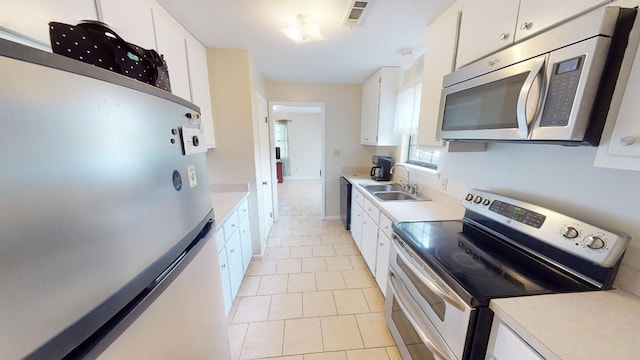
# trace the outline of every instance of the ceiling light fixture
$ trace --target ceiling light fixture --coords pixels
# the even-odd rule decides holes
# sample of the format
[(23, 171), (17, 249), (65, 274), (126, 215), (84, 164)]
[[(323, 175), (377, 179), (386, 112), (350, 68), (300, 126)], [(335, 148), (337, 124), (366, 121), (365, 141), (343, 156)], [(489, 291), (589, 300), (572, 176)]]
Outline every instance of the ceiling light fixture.
[(411, 48), (406, 48), (401, 50), (400, 67), (405, 70), (409, 69), (413, 64), (414, 62), (414, 57), (412, 53), (413, 49)]
[(284, 29), (280, 30), (296, 43), (310, 42), (315, 41), (325, 40), (327, 38), (322, 35), (317, 24), (309, 21), (305, 14), (298, 14), (296, 18), (296, 23)]

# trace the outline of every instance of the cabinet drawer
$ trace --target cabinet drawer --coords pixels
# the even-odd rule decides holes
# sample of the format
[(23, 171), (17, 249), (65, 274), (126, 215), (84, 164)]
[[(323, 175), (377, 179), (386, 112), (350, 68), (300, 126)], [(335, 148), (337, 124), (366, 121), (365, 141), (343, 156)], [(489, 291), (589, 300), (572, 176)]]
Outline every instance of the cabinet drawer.
[(383, 213), (380, 213), (380, 218), (379, 225), (380, 231), (381, 231), (389, 238), (393, 237), (392, 236), (393, 231), (392, 226), (392, 222), (390, 218)]
[(357, 204), (361, 206), (363, 206), (364, 195), (355, 188), (357, 187), (352, 187), (353, 191), (352, 192), (352, 202), (353, 204)]
[(241, 203), (238, 208), (237, 212), (238, 212), (239, 221), (241, 222), (247, 217), (248, 213), (248, 203), (246, 197)]
[(363, 211), (373, 220), (376, 225), (379, 223), (380, 217), (380, 209), (369, 200), (365, 198), (364, 200)]
[(239, 224), (238, 214), (237, 210), (234, 210), (228, 217), (223, 224), (225, 236), (225, 239), (228, 240), (238, 228)]

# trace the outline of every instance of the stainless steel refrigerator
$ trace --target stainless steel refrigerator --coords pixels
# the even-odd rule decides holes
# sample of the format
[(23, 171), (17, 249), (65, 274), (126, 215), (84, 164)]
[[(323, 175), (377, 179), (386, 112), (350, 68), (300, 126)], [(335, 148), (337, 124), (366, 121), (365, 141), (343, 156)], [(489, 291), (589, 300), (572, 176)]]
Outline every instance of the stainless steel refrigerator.
[[(218, 257), (214, 249), (196, 260), (203, 249), (216, 248), (212, 241), (214, 221), (204, 149), (198, 144), (199, 126), (198, 107), (159, 89), (87, 64), (0, 39), (0, 359), (57, 359), (96, 358), (124, 333), (160, 299), (165, 291), (171, 292), (172, 282), (190, 272), (193, 285), (182, 285), (189, 294), (174, 296), (165, 308), (175, 310), (177, 315), (161, 324), (169, 332), (186, 325), (184, 332), (214, 337), (221, 334), (209, 334), (220, 320), (224, 329), (222, 307), (215, 304), (221, 286), (215, 275), (216, 264), (194, 266), (190, 271), (190, 263)], [(144, 358), (145, 347), (162, 345), (163, 339), (149, 332), (149, 344), (134, 343), (127, 358)], [(211, 344), (194, 344), (186, 338), (176, 346), (203, 346), (194, 353), (200, 358), (215, 358)], [(200, 305), (195, 316), (190, 306)], [(193, 328), (198, 322), (203, 329)]]

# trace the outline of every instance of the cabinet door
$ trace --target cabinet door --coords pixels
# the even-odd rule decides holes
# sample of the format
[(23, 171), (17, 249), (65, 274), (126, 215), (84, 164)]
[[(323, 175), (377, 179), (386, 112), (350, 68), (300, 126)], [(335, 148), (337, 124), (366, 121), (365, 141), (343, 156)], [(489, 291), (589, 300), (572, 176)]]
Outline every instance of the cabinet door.
[(378, 227), (376, 223), (367, 215), (362, 215), (362, 244), (361, 249), (362, 255), (370, 270), (375, 277), (376, 271), (376, 261), (378, 242)]
[(391, 239), (387, 235), (385, 231), (381, 228), (378, 234), (378, 245), (376, 259), (376, 265), (375, 278), (377, 283), (383, 294), (386, 294), (386, 290), (388, 274), (389, 260), (390, 249), (391, 243)]
[(400, 136), (395, 133), (395, 116), (398, 93), (402, 85), (403, 72), (401, 68), (395, 67), (384, 67), (379, 70), (381, 75), (379, 95), (378, 114), (376, 126), (376, 146), (394, 146), (400, 144)]
[(241, 222), (239, 226), (240, 238), (242, 251), (243, 267), (243, 273), (246, 273), (252, 258), (253, 252), (252, 247), (252, 243), (250, 225), (249, 219), (245, 217)]
[(353, 239), (361, 253), (362, 251), (362, 235), (363, 215), (363, 211), (361, 206), (357, 202), (352, 201), (351, 214), (351, 225), (350, 229)]
[(233, 301), (230, 283), (229, 272), (229, 268), (227, 260), (227, 254), (226, 249), (222, 249), (219, 253), (220, 274), (221, 278), (222, 290), (224, 302), (225, 314), (227, 317), (230, 311)]
[(123, 38), (128, 42), (132, 43), (147, 49), (157, 49), (155, 38), (152, 13), (152, 5), (156, 1), (148, 0), (131, 1), (127, 0), (103, 0), (97, 2), (97, 6), (100, 8), (101, 20), (109, 25)]
[(189, 74), (189, 80), (193, 103), (201, 108), (201, 128), (203, 131), (207, 148), (215, 148), (215, 142), (213, 122), (211, 95), (209, 83), (208, 69), (206, 49), (199, 41), (190, 34), (186, 33), (186, 40), (187, 57)]
[(449, 8), (429, 26), (427, 31), (422, 84), (422, 91), (417, 139), (417, 145), (436, 146), (442, 146), (442, 141), (436, 138), (439, 119), (439, 111), (441, 99), (443, 77), (454, 70), (455, 62), (456, 44), (460, 19), (459, 5), (455, 4)]
[(362, 93), (361, 129), (361, 144), (366, 145), (375, 145), (377, 141), (378, 131), (377, 127), (378, 119), (378, 108), (380, 97), (380, 75), (376, 73), (363, 84)]
[[(94, 0), (60, 0), (53, 2), (49, 0), (21, 0), (19, 1), (2, 1), (0, 16), (0, 37), (7, 38), (13, 41), (17, 41), (31, 46), (38, 45), (37, 47), (50, 48), (50, 40), (48, 23), (53, 21), (71, 24), (75, 24), (80, 20), (98, 20)], [(7, 29), (19, 36), (11, 36), (1, 30)], [(19, 39), (23, 37), (26, 39)]]
[(192, 101), (189, 82), (185, 37), (185, 30), (165, 9), (158, 5), (156, 5), (152, 8), (158, 52), (164, 56), (168, 66), (172, 93), (188, 101)]
[(244, 276), (244, 272), (242, 254), (242, 250), (240, 238), (240, 234), (237, 230), (229, 239), (226, 245), (227, 260), (229, 271), (229, 278), (232, 300), (236, 297)]
[(501, 360), (509, 359), (528, 360), (543, 360), (543, 358), (525, 342), (508, 328), (507, 326), (500, 322), (497, 327), (496, 341), (493, 349), (491, 353), (490, 359)]
[(509, 0), (466, 0), (463, 5), (456, 65), (458, 67), (462, 66), (496, 51), (509, 45), (513, 42), (518, 12), (519, 1)]
[(517, 27), (515, 40), (519, 41), (564, 20), (574, 17), (611, 1), (612, 0), (565, 0), (561, 1), (551, 0), (521, 0)]

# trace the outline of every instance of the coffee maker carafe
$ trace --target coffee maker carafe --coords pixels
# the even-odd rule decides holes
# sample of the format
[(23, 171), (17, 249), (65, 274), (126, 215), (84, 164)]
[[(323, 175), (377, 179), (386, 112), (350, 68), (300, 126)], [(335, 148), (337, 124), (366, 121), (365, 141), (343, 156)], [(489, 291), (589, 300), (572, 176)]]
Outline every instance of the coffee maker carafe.
[(390, 172), (391, 166), (391, 158), (388, 156), (384, 156), (374, 155), (372, 159), (372, 163), (374, 166), (372, 167), (370, 172), (371, 178), (377, 181), (389, 181), (391, 176)]

